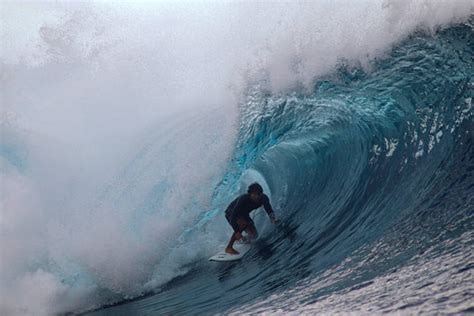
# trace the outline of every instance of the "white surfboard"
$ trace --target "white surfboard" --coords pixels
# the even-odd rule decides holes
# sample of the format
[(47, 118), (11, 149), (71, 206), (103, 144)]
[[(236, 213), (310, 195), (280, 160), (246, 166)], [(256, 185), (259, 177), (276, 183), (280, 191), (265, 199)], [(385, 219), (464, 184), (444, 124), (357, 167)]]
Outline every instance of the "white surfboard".
[(209, 258), (209, 261), (223, 261), (221, 262), (229, 261), (233, 261), (241, 259), (250, 249), (251, 248), (251, 244), (237, 243), (234, 244), (234, 249), (238, 251), (240, 253), (235, 255), (226, 253), (224, 249), (215, 255)]

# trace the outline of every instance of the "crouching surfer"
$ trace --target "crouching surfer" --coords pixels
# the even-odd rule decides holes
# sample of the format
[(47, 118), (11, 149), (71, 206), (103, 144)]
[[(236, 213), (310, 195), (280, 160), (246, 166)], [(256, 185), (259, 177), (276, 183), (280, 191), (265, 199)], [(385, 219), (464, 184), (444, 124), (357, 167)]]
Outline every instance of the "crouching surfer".
[(225, 212), (225, 216), (227, 220), (232, 227), (234, 231), (228, 244), (225, 250), (226, 253), (233, 254), (240, 254), (233, 247), (235, 240), (242, 240), (242, 232), (246, 231), (250, 239), (255, 239), (258, 235), (254, 222), (249, 215), (253, 210), (257, 209), (263, 205), (264, 208), (270, 218), (272, 224), (276, 224), (277, 221), (269, 200), (268, 196), (263, 193), (263, 188), (257, 183), (253, 183), (248, 188), (248, 192), (238, 197), (230, 203)]

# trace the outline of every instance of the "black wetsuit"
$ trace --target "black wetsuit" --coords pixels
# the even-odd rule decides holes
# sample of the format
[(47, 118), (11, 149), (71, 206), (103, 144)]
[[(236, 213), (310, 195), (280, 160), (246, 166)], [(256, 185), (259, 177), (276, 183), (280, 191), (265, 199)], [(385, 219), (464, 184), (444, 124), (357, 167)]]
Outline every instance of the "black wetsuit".
[(259, 202), (252, 201), (249, 194), (243, 194), (230, 203), (225, 212), (226, 218), (230, 224), (233, 228), (235, 232), (242, 232), (237, 223), (237, 219), (242, 219), (251, 224), (255, 225), (249, 215), (251, 211), (255, 210), (263, 205), (265, 210), (270, 218), (274, 219), (274, 213), (270, 203), (267, 195), (262, 194)]

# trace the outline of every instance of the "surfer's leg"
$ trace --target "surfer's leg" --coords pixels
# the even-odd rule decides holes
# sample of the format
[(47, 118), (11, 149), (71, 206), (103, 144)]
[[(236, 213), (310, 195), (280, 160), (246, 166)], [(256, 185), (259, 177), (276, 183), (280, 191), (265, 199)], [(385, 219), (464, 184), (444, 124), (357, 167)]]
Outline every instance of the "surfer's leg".
[(254, 221), (252, 221), (248, 223), (246, 227), (246, 231), (248, 234), (249, 239), (256, 239), (258, 235), (256, 228), (253, 222)]
[(253, 221), (250, 217), (246, 217), (248, 218), (245, 218), (245, 224), (243, 228), (246, 232), (248, 235), (248, 241), (250, 241), (256, 239), (258, 235), (255, 225)]
[(242, 236), (240, 232), (241, 231), (244, 230), (246, 226), (246, 222), (238, 218), (237, 223), (240, 229), (240, 231), (235, 231), (234, 231), (228, 244), (225, 251), (228, 253), (233, 254), (239, 254), (239, 252), (234, 249), (233, 246), (233, 245), (237, 239), (238, 240), (242, 238)]
[(233, 254), (239, 254), (239, 252), (234, 249), (233, 246), (233, 245), (237, 239), (237, 232), (234, 232), (232, 235), (230, 240), (225, 250), (226, 253)]

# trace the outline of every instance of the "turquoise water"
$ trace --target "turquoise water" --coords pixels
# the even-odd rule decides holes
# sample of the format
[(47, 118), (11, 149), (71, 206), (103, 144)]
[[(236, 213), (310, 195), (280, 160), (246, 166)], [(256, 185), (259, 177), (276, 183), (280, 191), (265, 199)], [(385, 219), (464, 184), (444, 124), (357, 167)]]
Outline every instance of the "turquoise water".
[[(249, 85), (241, 110), (239, 134), (234, 156), (224, 181), (216, 188), (215, 199), (238, 186), (242, 175), (261, 181), (270, 193), (281, 223), (273, 229), (263, 215), (257, 215), (264, 234), (242, 262), (225, 264), (208, 263), (204, 258), (192, 262), (188, 272), (143, 298), (94, 312), (94, 315), (250, 313), (254, 312), (363, 313), (401, 312), (406, 313), (449, 313), (473, 311), (473, 267), (474, 151), (472, 98), (474, 93), (473, 49), (474, 41), (472, 25), (465, 24), (442, 30), (434, 36), (414, 34), (392, 50), (388, 56), (374, 62), (372, 72), (341, 64), (336, 72), (318, 81), (309, 94), (304, 91), (275, 95), (266, 90), (261, 82)], [(218, 212), (207, 212), (209, 218), (223, 216)]]

